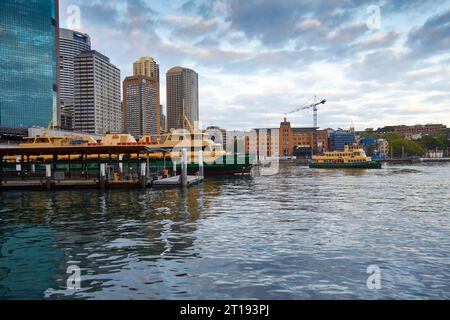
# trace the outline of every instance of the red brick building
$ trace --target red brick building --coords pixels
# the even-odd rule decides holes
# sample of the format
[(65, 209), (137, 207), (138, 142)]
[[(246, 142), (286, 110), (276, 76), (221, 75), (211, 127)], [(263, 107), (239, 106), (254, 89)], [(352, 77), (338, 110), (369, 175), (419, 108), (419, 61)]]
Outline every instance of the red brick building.
[(268, 128), (254, 129), (255, 136), (250, 135), (249, 139), (246, 142), (246, 151), (254, 152), (258, 149), (263, 156), (287, 156), (291, 157), (296, 155), (296, 148), (299, 147), (314, 148), (314, 136), (316, 133), (318, 152), (328, 151), (328, 130), (318, 130), (314, 128), (298, 128), (292, 127), (290, 122), (286, 119), (280, 124), (280, 128)]
[(445, 129), (446, 129), (446, 126), (442, 124), (430, 124), (426, 125), (406, 126), (399, 126), (394, 128), (394, 132), (405, 138), (410, 138), (415, 135), (432, 135), (440, 132)]

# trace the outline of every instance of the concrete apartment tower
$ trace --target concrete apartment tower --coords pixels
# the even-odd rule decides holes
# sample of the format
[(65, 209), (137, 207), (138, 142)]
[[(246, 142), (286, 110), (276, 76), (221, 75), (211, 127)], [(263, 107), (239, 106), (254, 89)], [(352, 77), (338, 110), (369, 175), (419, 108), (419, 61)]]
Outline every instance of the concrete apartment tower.
[(161, 127), (160, 92), (159, 66), (152, 57), (144, 57), (133, 63), (133, 76), (127, 77), (123, 83), (123, 111), (124, 119), (123, 124), (125, 130), (135, 137), (139, 138), (145, 135), (156, 135), (160, 134)]
[(198, 82), (198, 74), (193, 70), (180, 67), (174, 67), (168, 71), (166, 75), (167, 97), (167, 130), (186, 128), (183, 119), (185, 115), (188, 118), (192, 125), (199, 121), (199, 105)]
[(59, 72), (60, 74), (60, 84), (59, 88), (60, 94), (60, 108), (61, 120), (60, 127), (63, 129), (69, 130), (73, 129), (74, 97), (74, 61), (75, 57), (85, 51), (91, 50), (91, 43), (89, 35), (67, 29), (61, 28), (59, 35), (60, 68)]
[(115, 132), (122, 131), (122, 114), (120, 100), (120, 70), (110, 62), (109, 58), (93, 50), (83, 52), (74, 58), (74, 130), (101, 135), (105, 135), (109, 132)]

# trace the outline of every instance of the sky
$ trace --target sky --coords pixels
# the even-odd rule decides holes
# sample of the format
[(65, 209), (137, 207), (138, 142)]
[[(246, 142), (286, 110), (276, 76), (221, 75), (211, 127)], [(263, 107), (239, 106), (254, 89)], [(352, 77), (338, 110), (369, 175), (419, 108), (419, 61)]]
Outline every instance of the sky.
[(160, 64), (161, 82), (161, 104), (166, 105), (165, 74), (173, 65), (193, 68), (199, 75), (200, 120), (203, 127), (215, 125), (232, 130), (245, 130), (264, 127), (278, 127), (286, 114), (293, 126), (313, 126), (313, 114), (311, 109), (289, 114), (292, 110), (312, 103), (314, 94), (319, 99), (327, 99), (327, 103), (319, 108), (319, 126), (323, 128), (348, 128), (352, 126), (359, 130), (401, 124), (450, 123), (450, 1), (373, 0), (158, 0), (60, 0), (60, 25), (87, 33), (91, 36), (92, 48), (106, 55), (121, 71), (122, 78), (132, 74), (132, 62), (143, 56), (151, 56)]

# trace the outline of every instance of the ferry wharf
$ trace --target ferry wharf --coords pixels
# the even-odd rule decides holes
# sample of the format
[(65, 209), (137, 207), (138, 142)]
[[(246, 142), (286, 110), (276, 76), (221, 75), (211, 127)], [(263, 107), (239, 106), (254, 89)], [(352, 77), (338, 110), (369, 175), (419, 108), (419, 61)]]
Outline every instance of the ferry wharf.
[(6, 148), (0, 149), (0, 191), (46, 190), (83, 189), (90, 189), (97, 188), (102, 190), (109, 189), (149, 188), (155, 185), (159, 188), (170, 187), (188, 187), (203, 181), (204, 172), (203, 161), (199, 161), (198, 168), (198, 174), (189, 176), (187, 172), (187, 150), (183, 148), (179, 165), (175, 163), (172, 168), (166, 168), (166, 160), (162, 164), (154, 165), (149, 156), (154, 153), (161, 153), (166, 154), (171, 152), (172, 148), (149, 148), (144, 145), (128, 145), (126, 146), (83, 146), (28, 148)]

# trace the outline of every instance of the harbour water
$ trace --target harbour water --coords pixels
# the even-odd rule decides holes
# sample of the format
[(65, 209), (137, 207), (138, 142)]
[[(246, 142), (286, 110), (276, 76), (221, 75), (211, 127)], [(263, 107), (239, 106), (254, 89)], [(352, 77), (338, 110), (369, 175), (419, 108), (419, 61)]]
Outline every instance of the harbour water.
[[(283, 163), (279, 175), (209, 179), (201, 185), (184, 190), (120, 190), (103, 193), (97, 190), (45, 192), (0, 193), (0, 299), (302, 299), (450, 299), (450, 164), (402, 166), (393, 165), (380, 170), (342, 171), (314, 170), (291, 163)], [(381, 270), (381, 290), (369, 290), (367, 267), (376, 265)], [(71, 265), (81, 268), (81, 289), (73, 290), (66, 287)]]

